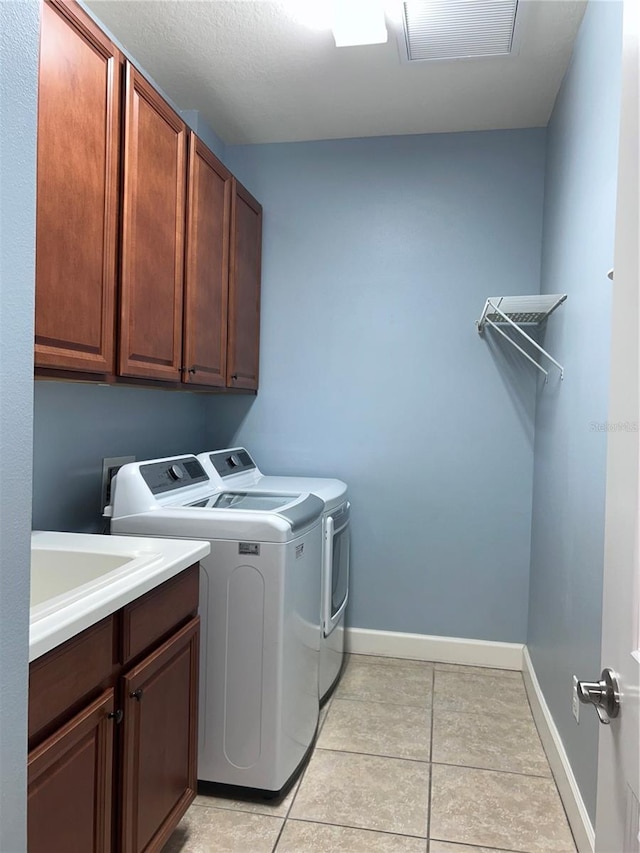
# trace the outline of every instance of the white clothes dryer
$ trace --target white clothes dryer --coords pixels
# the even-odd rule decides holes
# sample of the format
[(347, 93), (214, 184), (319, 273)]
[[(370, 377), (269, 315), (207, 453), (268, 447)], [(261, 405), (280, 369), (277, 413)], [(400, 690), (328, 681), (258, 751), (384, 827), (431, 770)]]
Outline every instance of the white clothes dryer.
[(271, 494), (264, 490), (247, 492), (213, 483), (195, 456), (181, 456), (127, 464), (117, 472), (112, 489), (112, 503), (105, 513), (111, 516), (111, 532), (121, 534), (209, 540), (212, 553), (201, 561), (200, 615), (202, 640), (201, 645), (198, 780), (252, 790), (272, 796), (282, 795), (295, 780), (313, 746), (319, 715), (318, 692), (320, 625), (317, 603), (320, 595), (323, 503), (318, 497), (298, 492)]
[(236, 488), (248, 491), (263, 490), (272, 493), (302, 492), (314, 494), (324, 502), (323, 525), (323, 559), (322, 594), (320, 605), (322, 631), (320, 650), (319, 695), (321, 704), (327, 700), (339, 682), (344, 661), (344, 625), (349, 589), (350, 531), (350, 504), (347, 499), (347, 484), (337, 479), (264, 475), (246, 449), (241, 446), (198, 454), (198, 458), (214, 483), (220, 488)]

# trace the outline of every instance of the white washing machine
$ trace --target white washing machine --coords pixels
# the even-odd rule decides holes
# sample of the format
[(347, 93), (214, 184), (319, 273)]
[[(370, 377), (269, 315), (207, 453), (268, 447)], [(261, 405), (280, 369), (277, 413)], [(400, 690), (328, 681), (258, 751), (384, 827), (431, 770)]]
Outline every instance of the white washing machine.
[(321, 611), (322, 632), (320, 650), (319, 696), (321, 704), (328, 698), (339, 681), (344, 660), (344, 622), (349, 590), (350, 516), (350, 505), (347, 499), (347, 485), (338, 479), (263, 475), (245, 448), (236, 447), (199, 454), (198, 458), (213, 482), (217, 482), (219, 488), (231, 488), (249, 491), (267, 491), (273, 493), (308, 492), (322, 499), (325, 505), (323, 517), (323, 569)]
[(285, 792), (297, 776), (313, 746), (319, 714), (318, 685), (321, 630), (317, 604), (320, 595), (323, 503), (317, 496), (295, 492), (272, 494), (262, 490), (249, 493), (233, 488), (215, 486), (195, 456), (182, 456), (128, 464), (119, 469), (114, 481), (112, 504), (108, 509), (112, 533), (205, 540), (211, 543), (211, 554), (201, 561), (200, 613), (202, 625), (198, 780), (276, 796)]

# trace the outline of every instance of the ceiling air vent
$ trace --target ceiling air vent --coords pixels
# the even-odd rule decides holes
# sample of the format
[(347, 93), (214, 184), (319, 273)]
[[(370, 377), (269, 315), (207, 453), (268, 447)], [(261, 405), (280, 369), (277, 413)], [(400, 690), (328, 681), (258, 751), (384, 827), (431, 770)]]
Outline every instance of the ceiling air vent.
[(406, 47), (409, 61), (446, 60), (509, 55), (512, 50), (518, 0), (411, 0), (403, 3), (404, 30)]

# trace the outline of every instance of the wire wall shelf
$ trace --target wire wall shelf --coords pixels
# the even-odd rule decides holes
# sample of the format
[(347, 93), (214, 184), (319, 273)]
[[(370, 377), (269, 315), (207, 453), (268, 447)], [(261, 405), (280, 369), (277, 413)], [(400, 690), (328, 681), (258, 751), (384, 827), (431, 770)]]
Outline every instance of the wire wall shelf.
[(507, 325), (515, 329), (517, 333), (553, 364), (559, 370), (561, 380), (564, 376), (564, 368), (542, 347), (525, 332), (522, 326), (540, 326), (567, 298), (567, 294), (502, 296), (488, 298), (479, 319), (476, 323), (478, 333), (482, 335), (488, 325), (503, 337), (540, 371), (545, 375), (545, 382), (548, 381), (549, 372), (508, 334), (501, 327)]

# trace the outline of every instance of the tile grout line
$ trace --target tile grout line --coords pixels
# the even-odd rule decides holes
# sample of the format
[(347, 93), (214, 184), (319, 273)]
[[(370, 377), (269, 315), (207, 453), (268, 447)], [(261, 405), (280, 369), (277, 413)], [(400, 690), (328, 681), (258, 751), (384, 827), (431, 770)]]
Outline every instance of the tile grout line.
[[(464, 716), (479, 716), (478, 711), (464, 711), (457, 708), (451, 702), (450, 705), (441, 706), (436, 709), (439, 711), (458, 714)], [(498, 718), (502, 718), (520, 722), (531, 722), (535, 723), (532, 716), (515, 716), (507, 712), (498, 713), (492, 711), (492, 716)]]
[[(384, 760), (401, 761), (411, 762), (417, 764), (433, 764), (455, 768), (468, 769), (494, 773), (501, 773), (529, 778), (545, 779), (554, 781), (552, 774), (544, 775), (537, 773), (525, 773), (520, 771), (506, 770), (472, 765), (458, 764), (442, 761), (433, 762), (431, 752), (429, 759), (421, 759), (399, 756), (382, 755), (378, 753), (374, 753), (342, 749), (319, 747), (315, 748), (321, 752), (330, 752), (348, 755), (361, 755), (367, 757), (379, 758)], [(433, 714), (431, 720), (431, 740), (430, 749), (433, 749)]]
[[(573, 841), (576, 852), (578, 851), (578, 847), (572, 826), (568, 816), (564, 801), (561, 795), (555, 776), (552, 771), (551, 777), (562, 808), (569, 831)], [(546, 756), (546, 750), (545, 753)]]
[(287, 822), (286, 816), (280, 828), (270, 853), (276, 853), (278, 845), (284, 830), (285, 826)]
[[(336, 696), (336, 701), (345, 701), (376, 704), (398, 707), (406, 707), (420, 709), (428, 709), (429, 705), (411, 703), (409, 702), (391, 702), (378, 699), (362, 698), (352, 695), (347, 694)], [(534, 719), (529, 709), (528, 715), (515, 717), (507, 711), (501, 713), (491, 712), (498, 717), (505, 717), (529, 722)], [(439, 709), (455, 713), (469, 715), (477, 715), (477, 711), (466, 711), (460, 710), (455, 707), (453, 702), (451, 702), (452, 708), (446, 706)]]
[(427, 816), (427, 836), (426, 853), (429, 853), (430, 847), (430, 840), (432, 805), (433, 775), (433, 746), (434, 724), (435, 679), (435, 667), (432, 674), (431, 689), (430, 733), (429, 748), (429, 780), (427, 806), (428, 807)]
[[(491, 851), (496, 851), (496, 853), (527, 853), (527, 851), (516, 851), (511, 848), (493, 847)], [(466, 846), (466, 842), (456, 841), (452, 841), (448, 839), (438, 839), (434, 838), (429, 840), (431, 840), (463, 847)], [(475, 845), (471, 845), (472, 847)]]
[(317, 743), (331, 708), (333, 702), (334, 696), (331, 696), (327, 703), (327, 712), (323, 720), (316, 733), (315, 739), (312, 752), (301, 773), (298, 781), (290, 804), (284, 816), (283, 822), (271, 853), (276, 853), (278, 845), (292, 809), (309, 766), (317, 749)]
[[(406, 664), (419, 666), (448, 674), (479, 678), (498, 678), (516, 681), (523, 681), (522, 670), (506, 670), (502, 668), (485, 667), (463, 664), (448, 664), (441, 662), (424, 661), (419, 659), (389, 658), (378, 656), (386, 663), (379, 663), (378, 660), (355, 661), (356, 664), (362, 667), (375, 666), (383, 666), (389, 669)], [(447, 667), (461, 666), (460, 670)], [(364, 656), (370, 658), (373, 656)]]
[(544, 779), (554, 782), (553, 776), (528, 773), (523, 773), (518, 771), (514, 771), (468, 765), (454, 764), (447, 762), (437, 761), (439, 762), (431, 762), (439, 766), (450, 767), (452, 768), (477, 770), (482, 772), (503, 774), (520, 776), (525, 778)]
[(364, 698), (348, 694), (342, 694), (335, 696), (335, 701), (345, 701), (362, 702), (376, 704), (388, 705), (398, 707), (427, 708), (431, 706), (427, 705), (408, 702), (402, 702), (388, 701), (377, 699)]
[(430, 759), (425, 759), (407, 758), (400, 756), (396, 756), (382, 755), (375, 753), (320, 747), (316, 748), (321, 752), (330, 752), (345, 755), (358, 755), (392, 761), (404, 761), (416, 764), (430, 764)]
[[(349, 652), (350, 656), (356, 663), (376, 665), (392, 665), (396, 662), (400, 664), (411, 663), (429, 666), (447, 671), (458, 671), (449, 667), (459, 668), (463, 670), (487, 670), (491, 672), (520, 674), (523, 669), (515, 668), (508, 668), (479, 663), (458, 663), (442, 660), (425, 659), (420, 657), (403, 657), (391, 655), (367, 653), (363, 652)], [(358, 660), (364, 658), (367, 660)]]
[(420, 835), (415, 835), (398, 831), (361, 826), (353, 824), (339, 823), (332, 823), (318, 819), (302, 818), (297, 818), (293, 817), (288, 819), (296, 823), (308, 823), (323, 826), (330, 826), (339, 827), (347, 829), (351, 829), (363, 832), (368, 832), (381, 834), (404, 838), (411, 838), (422, 841), (427, 841), (427, 837)]

